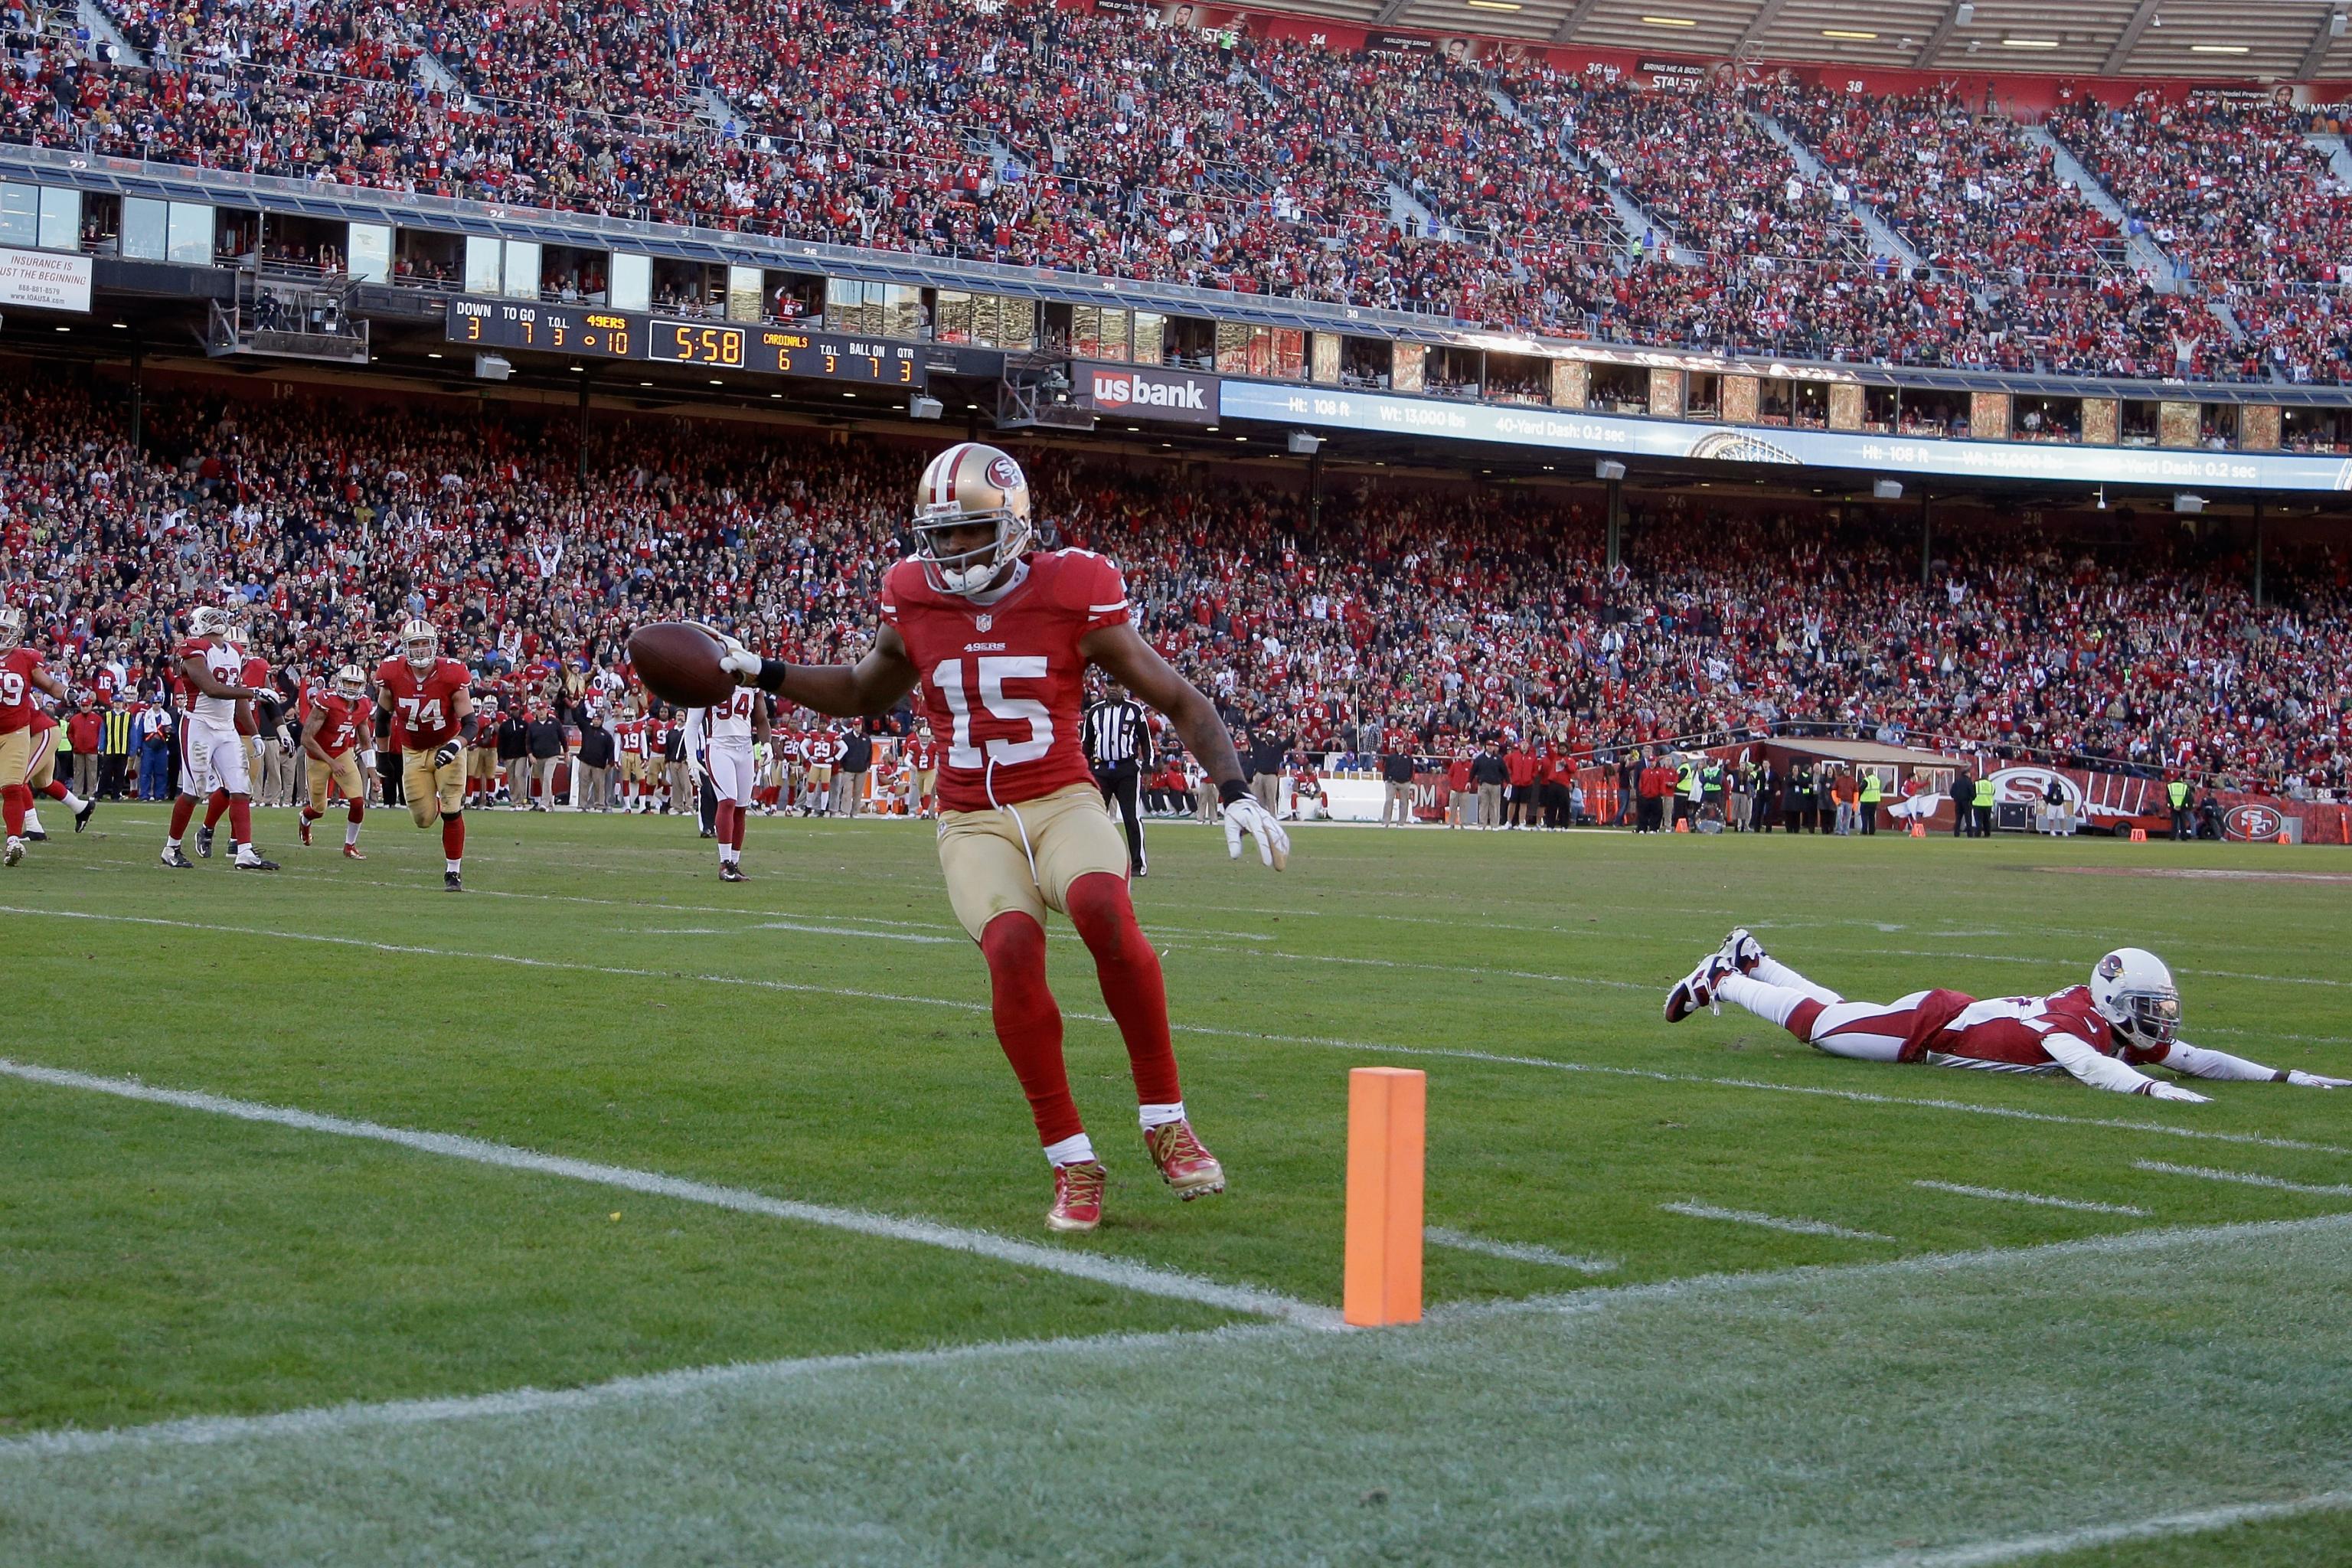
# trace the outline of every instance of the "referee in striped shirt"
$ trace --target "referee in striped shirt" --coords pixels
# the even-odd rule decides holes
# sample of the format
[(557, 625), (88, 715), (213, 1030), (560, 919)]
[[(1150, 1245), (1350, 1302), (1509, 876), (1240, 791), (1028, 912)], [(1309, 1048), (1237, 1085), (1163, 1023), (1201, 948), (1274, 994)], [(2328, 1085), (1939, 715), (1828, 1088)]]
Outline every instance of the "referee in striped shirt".
[(1150, 763), (1150, 742), (1145, 712), (1120, 684), (1109, 683), (1104, 697), (1086, 709), (1082, 724), (1084, 752), (1108, 807), (1116, 795), (1124, 825), (1129, 851), (1131, 877), (1140, 878), (1147, 874), (1142, 827), (1138, 810), (1139, 781)]

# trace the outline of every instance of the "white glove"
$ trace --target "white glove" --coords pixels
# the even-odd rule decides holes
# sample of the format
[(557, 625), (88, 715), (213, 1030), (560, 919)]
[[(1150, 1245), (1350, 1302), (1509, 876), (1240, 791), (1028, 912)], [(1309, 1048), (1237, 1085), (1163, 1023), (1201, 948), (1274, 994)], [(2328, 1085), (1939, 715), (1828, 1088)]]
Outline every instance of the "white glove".
[(1290, 847), (1287, 835), (1272, 815), (1252, 796), (1244, 795), (1222, 807), (1223, 824), (1230, 858), (1241, 858), (1244, 834), (1255, 837), (1262, 863), (1278, 871), (1286, 868)]
[(2298, 1069), (2288, 1069), (2285, 1081), (2292, 1086), (2324, 1089), (2352, 1088), (2352, 1080), (2307, 1073)]
[(452, 741), (442, 743), (434, 752), (434, 760), (436, 766), (446, 766), (457, 760), (460, 751), (458, 742)]
[(721, 667), (734, 676), (739, 686), (755, 684), (762, 664), (761, 657), (733, 637), (721, 634), (719, 639), (722, 648)]
[(2151, 1080), (2145, 1093), (2149, 1099), (2190, 1103), (2210, 1103), (2210, 1097), (2170, 1083), (2158, 1080)]

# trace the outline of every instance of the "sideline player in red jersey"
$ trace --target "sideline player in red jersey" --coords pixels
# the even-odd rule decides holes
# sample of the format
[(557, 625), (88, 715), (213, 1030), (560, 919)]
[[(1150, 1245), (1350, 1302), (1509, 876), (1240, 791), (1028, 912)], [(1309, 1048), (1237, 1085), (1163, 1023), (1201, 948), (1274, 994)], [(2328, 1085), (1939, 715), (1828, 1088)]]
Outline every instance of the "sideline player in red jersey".
[(312, 843), (311, 824), (324, 816), (330, 784), (341, 790), (348, 805), (343, 856), (355, 861), (367, 858), (357, 847), (365, 811), (366, 788), (355, 752), (366, 695), (365, 677), (356, 665), (345, 665), (336, 672), (331, 689), (313, 696), (301, 733), (301, 747), (308, 763), (309, 803), (301, 810), (299, 823), (300, 840), (306, 847)]
[(1740, 927), (1670, 992), (1665, 1010), (1668, 1022), (1680, 1022), (1702, 1007), (1730, 1001), (1829, 1054), (1873, 1061), (1912, 1062), (2012, 1073), (2070, 1074), (2093, 1088), (2201, 1104), (2210, 1098), (2137, 1070), (2152, 1066), (2202, 1079), (2279, 1082), (2326, 1089), (2352, 1087), (2352, 1080), (2273, 1068), (2179, 1039), (2180, 996), (2167, 965), (2146, 950), (2126, 947), (2106, 953), (2096, 964), (2090, 983), (2045, 995), (1979, 1000), (1951, 990), (1917, 991), (1889, 1004), (1850, 1002), (1770, 957), (1749, 931)]
[(460, 892), (464, 836), (465, 751), (477, 733), (468, 672), (463, 663), (438, 656), (436, 631), (427, 620), (410, 619), (401, 627), (401, 654), (383, 660), (375, 674), (378, 736), (401, 747), (403, 788), (414, 822), (420, 830), (440, 824), (445, 858), (445, 891)]
[(917, 552), (887, 573), (880, 595), (881, 632), (856, 665), (795, 666), (762, 658), (730, 640), (724, 661), (740, 681), (824, 713), (845, 717), (882, 713), (919, 685), (921, 711), (948, 740), (940, 777), (939, 850), (952, 908), (989, 965), (995, 1030), (1028, 1099), (1055, 1185), (1046, 1224), (1056, 1231), (1089, 1231), (1099, 1222), (1105, 1177), (1070, 1094), (1063, 1057), (1063, 1018), (1046, 983), (1044, 921), (1048, 909), (1066, 913), (1094, 957), (1102, 993), (1129, 1050), (1146, 1149), (1165, 1180), (1185, 1200), (1224, 1190), (1225, 1173), (1191, 1129), (1181, 1093), (1160, 961), (1137, 923), (1129, 896), (1127, 851), (1080, 751), (1079, 726), (1085, 669), (1095, 664), (1168, 716), (1221, 789), (1230, 855), (1240, 856), (1244, 834), (1256, 837), (1261, 859), (1278, 869), (1288, 855), (1287, 835), (1247, 793), (1231, 741), (1214, 708), (1148, 645), (1131, 624), (1124, 581), (1113, 563), (1087, 550), (1034, 550), (1029, 491), (1019, 464), (996, 447), (963, 442), (937, 456), (921, 477), (912, 521)]
[(181, 702), (176, 732), (180, 763), (179, 795), (173, 805), (161, 863), (174, 869), (193, 867), (181, 849), (183, 839), (199, 799), (206, 800), (208, 814), (203, 852), (209, 855), (211, 827), (225, 809), (230, 820), (236, 869), (276, 871), (278, 866), (258, 855), (251, 844), (250, 752), (248, 738), (240, 731), (240, 716), (250, 724), (249, 702), (264, 694), (239, 680), (246, 659), (231, 640), (233, 624), (227, 612), (206, 605), (191, 612), (187, 636), (175, 647), (175, 674)]
[(0, 866), (15, 867), (26, 855), (25, 819), (33, 804), (33, 791), (26, 782), (34, 766), (33, 751), (36, 690), (62, 700), (67, 688), (45, 668), (37, 652), (25, 643), (28, 617), (21, 606), (0, 606), (0, 823), (5, 823), (5, 847), (0, 847)]
[(936, 788), (940, 748), (927, 719), (919, 721), (902, 753), (908, 771), (908, 798), (909, 813), (929, 820), (936, 816)]

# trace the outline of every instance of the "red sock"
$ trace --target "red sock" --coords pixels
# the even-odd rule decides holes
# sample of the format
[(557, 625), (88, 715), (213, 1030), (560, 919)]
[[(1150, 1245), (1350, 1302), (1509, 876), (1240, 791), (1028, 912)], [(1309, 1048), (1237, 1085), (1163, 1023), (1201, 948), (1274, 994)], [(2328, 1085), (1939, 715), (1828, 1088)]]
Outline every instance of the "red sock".
[(315, 805), (307, 805), (302, 808), (301, 816), (305, 822), (314, 822), (323, 817), (324, 812)]
[(229, 804), (228, 793), (223, 789), (215, 789), (207, 799), (205, 824), (205, 828), (214, 828)]
[[(357, 799), (352, 799), (348, 804), (348, 821), (354, 826), (363, 822), (365, 812), (364, 803)], [(313, 816), (320, 815), (313, 812)]]
[[(26, 813), (31, 803), (31, 791), (20, 784), (0, 786), (0, 823), (4, 823), (6, 837), (19, 837), (23, 834)], [(1042, 955), (1040, 972), (1042, 976)]]
[(731, 846), (732, 815), (737, 809), (731, 803), (722, 799), (716, 803), (714, 816), (714, 834), (718, 843), (723, 847)]
[(232, 842), (242, 847), (251, 843), (250, 799), (243, 796), (235, 796), (228, 802)]
[(38, 793), (47, 795), (50, 798), (61, 801), (67, 798), (70, 792), (62, 783), (53, 779), (49, 784), (42, 787)]
[(175, 841), (183, 838), (193, 817), (195, 805), (195, 797), (184, 794), (175, 798), (172, 812), (169, 837)]
[(1102, 994), (1127, 1045), (1139, 1104), (1174, 1104), (1181, 1100), (1177, 1066), (1171, 1047), (1163, 975), (1158, 957), (1136, 921), (1124, 877), (1097, 871), (1078, 878), (1066, 893), (1066, 912), (1095, 959)]
[(464, 842), (464, 819), (461, 814), (444, 816), (441, 826), (445, 858), (450, 861), (462, 859)]
[[(734, 809), (732, 823), (731, 847), (738, 851), (741, 849), (744, 841), (746, 824), (746, 813), (742, 808), (738, 807)], [(727, 837), (722, 833), (722, 838)]]
[(1080, 1134), (1084, 1130), (1070, 1092), (1064, 1064), (1062, 1017), (1046, 981), (1045, 934), (1036, 921), (1023, 912), (999, 914), (983, 930), (981, 945), (991, 975), (992, 1019), (998, 1038), (1030, 1102), (1041, 1143), (1049, 1147)]

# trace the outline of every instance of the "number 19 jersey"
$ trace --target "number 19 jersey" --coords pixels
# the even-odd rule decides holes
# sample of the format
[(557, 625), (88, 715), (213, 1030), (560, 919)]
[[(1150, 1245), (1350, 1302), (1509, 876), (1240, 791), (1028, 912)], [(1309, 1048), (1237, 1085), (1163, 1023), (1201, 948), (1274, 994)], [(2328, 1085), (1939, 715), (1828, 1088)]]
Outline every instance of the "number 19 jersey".
[(1081, 748), (1079, 732), (1086, 660), (1077, 645), (1086, 633), (1130, 619), (1123, 577), (1110, 561), (1089, 551), (1066, 550), (1027, 555), (1021, 579), (1003, 597), (985, 605), (931, 589), (918, 560), (901, 560), (885, 577), (879, 613), (898, 631), (919, 675), (918, 692), (935, 735), (942, 739), (937, 790), (942, 810), (972, 811), (1030, 801), (1093, 779)]

